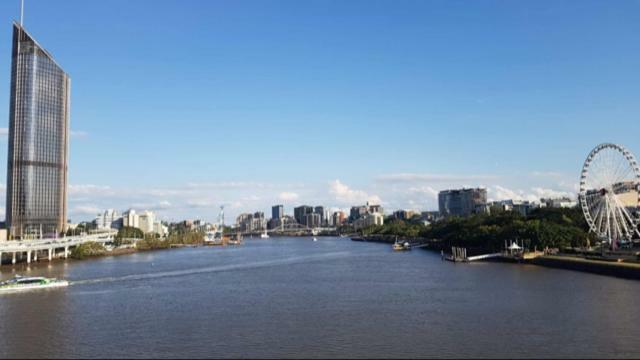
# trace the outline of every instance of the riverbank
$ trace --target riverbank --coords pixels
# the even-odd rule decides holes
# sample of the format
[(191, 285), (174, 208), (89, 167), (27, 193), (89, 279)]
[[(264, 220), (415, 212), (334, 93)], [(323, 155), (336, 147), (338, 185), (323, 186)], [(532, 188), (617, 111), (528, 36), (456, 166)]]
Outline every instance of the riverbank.
[(552, 255), (548, 256), (539, 257), (528, 262), (532, 264), (547, 267), (585, 272), (636, 280), (640, 280), (640, 264), (636, 263), (595, 260), (569, 256)]
[[(578, 271), (629, 279), (640, 280), (640, 263), (623, 261), (591, 259), (568, 255), (547, 255), (521, 261), (523, 263), (536, 265), (545, 267)], [(398, 237), (399, 240), (410, 240), (415, 243), (423, 244), (422, 248), (435, 252), (448, 251), (447, 246), (441, 242), (422, 238), (404, 238)], [(396, 237), (389, 235), (371, 235), (350, 238), (352, 241), (371, 242), (390, 244), (395, 243)], [(519, 262), (512, 259), (499, 258), (495, 258), (487, 261)]]
[(14, 269), (33, 268), (51, 266), (49, 265), (71, 261), (82, 261), (106, 257), (113, 257), (132, 254), (138, 252), (138, 250), (131, 248), (121, 248), (105, 252), (104, 254), (92, 256), (87, 256), (79, 259), (71, 257), (65, 259), (64, 257), (55, 257), (50, 261), (45, 258), (41, 258), (40, 261), (33, 261), (28, 263), (22, 259), (14, 264), (6, 261), (0, 264), (0, 269)]

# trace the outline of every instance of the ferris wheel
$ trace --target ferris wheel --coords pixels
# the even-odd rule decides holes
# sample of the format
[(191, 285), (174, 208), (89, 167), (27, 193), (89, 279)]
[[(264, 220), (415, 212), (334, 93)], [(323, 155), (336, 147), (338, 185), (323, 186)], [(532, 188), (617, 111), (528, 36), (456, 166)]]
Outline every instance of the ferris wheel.
[(599, 145), (593, 149), (585, 161), (581, 176), (579, 199), (586, 220), (591, 230), (614, 248), (621, 242), (631, 240), (636, 234), (640, 235), (638, 228), (640, 220), (640, 170), (633, 154), (622, 146), (609, 143)]

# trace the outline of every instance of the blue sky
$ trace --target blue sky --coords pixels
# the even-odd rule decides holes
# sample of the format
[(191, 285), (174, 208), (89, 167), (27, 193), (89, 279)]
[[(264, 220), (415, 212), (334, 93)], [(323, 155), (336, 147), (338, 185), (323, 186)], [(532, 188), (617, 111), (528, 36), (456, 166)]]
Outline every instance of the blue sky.
[[(288, 212), (301, 203), (343, 208), (368, 200), (380, 201), (389, 210), (397, 208), (436, 209), (435, 192), (448, 187), (486, 186), (492, 199), (574, 193), (582, 162), (592, 147), (602, 142), (619, 142), (638, 154), (640, 65), (640, 1), (315, 1), (113, 0), (105, 1), (55, 0), (26, 0), (25, 27), (56, 59), (72, 77), (72, 99), (69, 208), (71, 220), (89, 219), (100, 209), (150, 208), (168, 220), (197, 217), (214, 220), (219, 205), (225, 204), (231, 217), (243, 211), (268, 210), (271, 204), (284, 203)], [(19, 17), (19, 0), (1, 0), (0, 9), (0, 83), (0, 117), (8, 124), (11, 22)], [(6, 133), (0, 140), (0, 168), (6, 169)]]

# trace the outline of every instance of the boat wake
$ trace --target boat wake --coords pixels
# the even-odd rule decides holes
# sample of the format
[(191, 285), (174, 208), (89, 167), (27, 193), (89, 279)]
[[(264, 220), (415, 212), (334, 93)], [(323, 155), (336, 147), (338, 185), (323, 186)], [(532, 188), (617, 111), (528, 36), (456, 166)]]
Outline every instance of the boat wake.
[(69, 285), (83, 285), (103, 283), (143, 280), (172, 277), (177, 277), (208, 273), (222, 272), (260, 268), (276, 266), (290, 265), (300, 263), (352, 256), (352, 253), (346, 252), (336, 252), (317, 255), (301, 256), (282, 259), (278, 259), (238, 264), (222, 265), (202, 268), (178, 270), (143, 274), (137, 274), (114, 277), (110, 277), (73, 281)]

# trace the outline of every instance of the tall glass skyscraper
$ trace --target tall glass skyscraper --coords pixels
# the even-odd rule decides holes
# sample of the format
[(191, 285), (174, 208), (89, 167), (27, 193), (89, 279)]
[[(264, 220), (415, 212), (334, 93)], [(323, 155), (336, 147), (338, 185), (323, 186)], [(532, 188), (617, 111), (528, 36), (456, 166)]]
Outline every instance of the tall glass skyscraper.
[(20, 24), (14, 23), (13, 28), (8, 158), (6, 209), (6, 220), (9, 233), (13, 238), (29, 238), (41, 235), (51, 237), (65, 230), (67, 211), (67, 181), (70, 101), (70, 78), (55, 61), (52, 56), (33, 39)]

